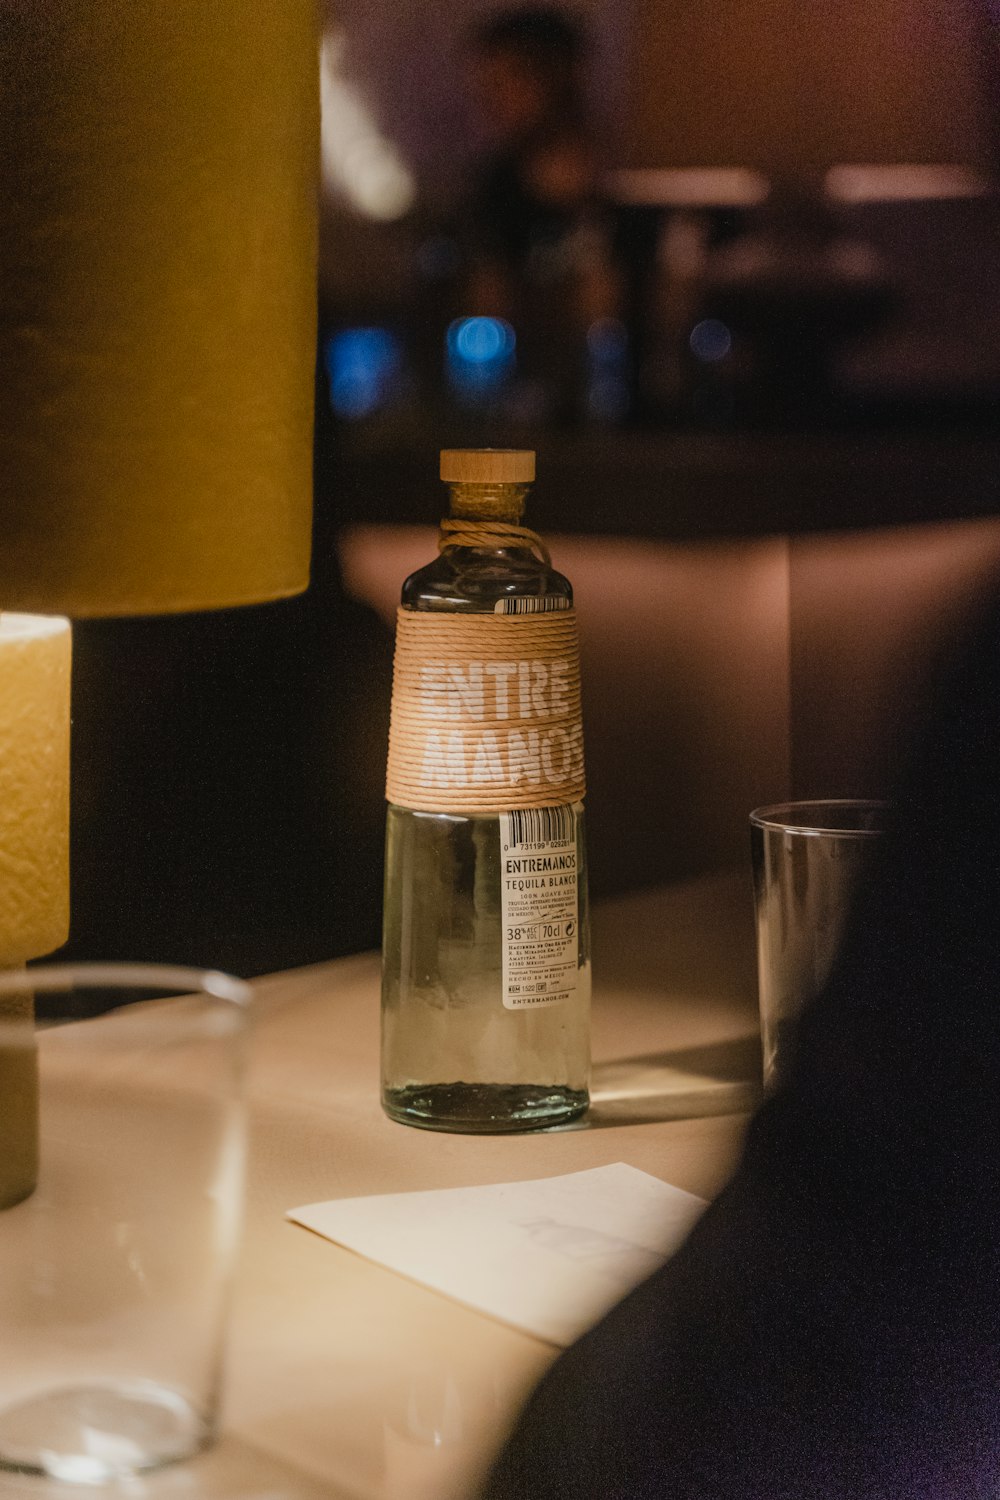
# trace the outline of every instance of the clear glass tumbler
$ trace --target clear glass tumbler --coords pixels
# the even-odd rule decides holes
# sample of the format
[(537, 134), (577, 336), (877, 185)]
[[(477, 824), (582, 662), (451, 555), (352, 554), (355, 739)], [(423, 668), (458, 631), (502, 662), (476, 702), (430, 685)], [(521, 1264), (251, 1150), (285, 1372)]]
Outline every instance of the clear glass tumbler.
[(0, 1468), (92, 1484), (121, 1480), (191, 1456), (214, 1440), (218, 1419), (225, 1318), (241, 1223), (245, 1145), (242, 1086), (249, 986), (222, 973), (148, 965), (49, 965), (0, 973), (0, 1079), (14, 1080), (9, 1113), (0, 1098), (0, 1157), (9, 1147), (20, 1166), (18, 1186), (0, 1210)]
[(873, 841), (883, 831), (887, 804), (876, 800), (825, 800), (787, 803), (759, 808), (750, 814), (764, 1086), (771, 1089), (780, 1079), (798, 1014), (824, 984), (835, 956), (858, 876)]

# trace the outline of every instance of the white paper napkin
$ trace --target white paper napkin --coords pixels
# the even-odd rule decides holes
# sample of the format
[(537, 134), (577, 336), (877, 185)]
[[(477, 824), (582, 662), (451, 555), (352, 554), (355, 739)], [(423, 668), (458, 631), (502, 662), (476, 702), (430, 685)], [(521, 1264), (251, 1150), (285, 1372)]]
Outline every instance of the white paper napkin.
[(290, 1210), (287, 1217), (331, 1240), (506, 1323), (560, 1346), (568, 1345), (629, 1290), (664, 1262), (683, 1240), (706, 1206), (705, 1201), (625, 1164), (619, 1163), (567, 1175), (495, 1185), (335, 1200)]

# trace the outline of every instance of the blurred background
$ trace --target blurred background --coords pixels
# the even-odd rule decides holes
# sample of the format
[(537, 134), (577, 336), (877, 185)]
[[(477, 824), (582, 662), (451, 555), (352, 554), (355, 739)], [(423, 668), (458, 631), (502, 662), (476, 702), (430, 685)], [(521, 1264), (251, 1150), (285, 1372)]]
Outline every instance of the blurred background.
[(878, 795), (890, 786), (932, 672), (1000, 562), (1000, 197), (1000, 3), (996, 0), (675, 0), (600, 0), (525, 10), (478, 0), (341, 0), (324, 11), (321, 55), (322, 153), (313, 586), (297, 601), (183, 619), (80, 622), (75, 631), (73, 952), (213, 963), (249, 974), (373, 946), (379, 940), (383, 779), (395, 601), (404, 576), (432, 556), (444, 497), (436, 478), (437, 449), (465, 445), (536, 447), (539, 477), (529, 515), (576, 586), (582, 626), (594, 893), (599, 896), (742, 863), (750, 808), (786, 796)]
[(596, 0), (561, 10), (505, 11), (481, 0), (447, 7), (346, 2), (328, 14), (323, 47), (324, 231), (320, 288), (333, 407), (360, 447), (365, 425), (402, 441), (409, 421), (426, 438), (433, 422), (482, 434), (654, 427), (716, 429), (990, 416), (997, 383), (997, 286), (988, 271), (998, 228), (991, 186), (1000, 140), (1000, 57), (995, 0), (888, 0), (879, 6), (735, 0), (722, 13), (705, 4)]

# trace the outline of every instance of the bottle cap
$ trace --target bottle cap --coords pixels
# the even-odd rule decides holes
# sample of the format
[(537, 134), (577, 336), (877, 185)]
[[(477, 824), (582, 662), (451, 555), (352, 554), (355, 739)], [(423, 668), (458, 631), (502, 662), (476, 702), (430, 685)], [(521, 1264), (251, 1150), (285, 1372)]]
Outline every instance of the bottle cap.
[(440, 478), (448, 483), (493, 484), (527, 484), (535, 480), (535, 451), (529, 450), (484, 448), (472, 449), (442, 450), (440, 454)]

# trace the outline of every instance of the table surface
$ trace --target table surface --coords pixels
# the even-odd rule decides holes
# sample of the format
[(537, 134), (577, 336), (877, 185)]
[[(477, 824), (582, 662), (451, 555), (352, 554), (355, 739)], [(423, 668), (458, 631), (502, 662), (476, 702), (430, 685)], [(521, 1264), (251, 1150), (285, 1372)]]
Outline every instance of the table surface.
[[(471, 1137), (416, 1130), (387, 1121), (378, 1103), (378, 956), (365, 954), (258, 980), (251, 1078), (251, 1158), (247, 1223), (232, 1322), (223, 1441), (208, 1455), (130, 1487), (131, 1500), (202, 1500), (455, 1500), (468, 1493), (527, 1391), (556, 1354), (555, 1349), (355, 1255), (285, 1220), (286, 1210), (318, 1200), (543, 1177), (623, 1161), (706, 1198), (715, 1195), (731, 1171), (756, 1094), (760, 1067), (750, 894), (746, 875), (725, 874), (597, 904), (594, 913), (593, 1107), (583, 1122), (557, 1130), (517, 1136)], [(7, 1477), (0, 1480), (0, 1495), (66, 1496), (65, 1487)]]

